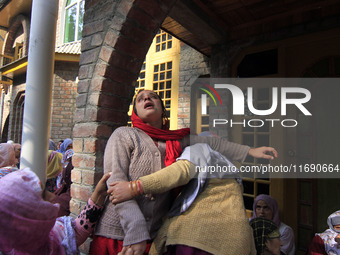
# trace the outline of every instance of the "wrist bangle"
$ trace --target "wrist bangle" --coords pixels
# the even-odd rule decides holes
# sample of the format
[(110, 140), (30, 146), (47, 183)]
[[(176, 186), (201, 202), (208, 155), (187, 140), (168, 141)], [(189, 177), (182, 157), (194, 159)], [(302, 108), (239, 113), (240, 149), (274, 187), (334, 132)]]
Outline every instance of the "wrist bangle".
[(134, 193), (132, 187), (132, 181), (130, 181), (129, 184), (129, 188), (131, 192), (131, 194), (134, 198)]
[(139, 195), (138, 188), (136, 182), (137, 181), (133, 181), (132, 185), (134, 192), (135, 196), (138, 196)]
[(135, 181), (137, 182), (137, 184), (139, 191), (140, 195), (143, 195), (144, 193), (141, 182), (140, 180)]
[(132, 196), (134, 197), (138, 196), (139, 193), (137, 189), (137, 186), (135, 181), (130, 181), (129, 186), (129, 188), (131, 191)]

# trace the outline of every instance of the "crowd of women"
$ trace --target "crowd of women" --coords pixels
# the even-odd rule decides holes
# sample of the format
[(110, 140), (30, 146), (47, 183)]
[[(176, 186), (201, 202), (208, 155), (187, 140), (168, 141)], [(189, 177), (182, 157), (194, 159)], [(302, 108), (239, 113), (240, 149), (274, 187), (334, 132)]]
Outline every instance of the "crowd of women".
[[(0, 192), (0, 202), (7, 205), (1, 208), (0, 226), (7, 225), (0, 228), (0, 251), (7, 254), (78, 254), (77, 247), (93, 232), (90, 254), (98, 255), (127, 254), (137, 255), (146, 254), (182, 254), (186, 255), (225, 254), (237, 255), (250, 254), (295, 254), (293, 229), (280, 221), (278, 206), (275, 200), (267, 195), (260, 195), (254, 201), (253, 216), (249, 221), (243, 204), (241, 179), (237, 172), (228, 174), (222, 173), (209, 174), (197, 172), (195, 166), (207, 166), (217, 164), (231, 166), (234, 161), (242, 162), (248, 155), (256, 158), (273, 159), (279, 155), (273, 147), (250, 148), (215, 136), (202, 136), (190, 134), (190, 129), (169, 130), (165, 108), (160, 97), (154, 91), (142, 90), (134, 98), (132, 118), (133, 127), (121, 127), (116, 129), (107, 142), (104, 157), (104, 176), (98, 184), (87, 205), (77, 219), (65, 216), (69, 214), (69, 208), (72, 162), (72, 139), (61, 140), (58, 148), (54, 148), (54, 142), (50, 141), (50, 150), (48, 154), (47, 181), (43, 192), (35, 174), (28, 169), (18, 170), (14, 147), (10, 144), (0, 144), (1, 163)], [(337, 213), (330, 219), (330, 232), (319, 236), (314, 246), (323, 247), (326, 254), (333, 249), (329, 249), (336, 241), (337, 226), (333, 224), (340, 223)], [(31, 232), (35, 232), (28, 238), (23, 238)], [(104, 199), (109, 193), (109, 199)]]

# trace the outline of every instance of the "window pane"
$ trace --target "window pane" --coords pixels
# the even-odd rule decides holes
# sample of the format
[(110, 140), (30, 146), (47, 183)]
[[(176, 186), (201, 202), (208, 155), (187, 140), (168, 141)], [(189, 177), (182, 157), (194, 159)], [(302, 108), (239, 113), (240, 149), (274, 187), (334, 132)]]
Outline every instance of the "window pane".
[(169, 69), (167, 70), (172, 69), (172, 62), (168, 62), (167, 65), (167, 69)]
[(253, 206), (254, 198), (245, 196), (243, 197), (244, 199), (244, 204), (246, 209), (251, 210), (253, 209)]
[(258, 187), (258, 194), (265, 194), (269, 195), (269, 184), (261, 183), (257, 183)]
[(82, 38), (83, 22), (84, 11), (84, 7), (85, 1), (83, 1), (85, 0), (81, 1), (79, 9), (79, 13), (78, 26), (78, 35), (77, 40), (81, 40)]
[(249, 134), (243, 134), (243, 144), (246, 145), (251, 146), (249, 147), (254, 147), (254, 136), (251, 134), (247, 135)]
[(163, 72), (161, 73), (160, 74), (160, 80), (164, 80), (165, 78), (165, 73)]
[(164, 82), (160, 82), (159, 87), (160, 90), (163, 90), (164, 88)]
[(166, 91), (166, 98), (171, 98), (171, 91), (169, 90), (170, 91)]
[(209, 125), (209, 116), (202, 116), (201, 123), (203, 125)]
[(72, 7), (66, 10), (65, 30), (65, 36), (64, 41), (65, 43), (74, 41), (75, 39), (75, 35), (76, 17), (77, 6), (72, 6)]
[(167, 48), (169, 49), (172, 48), (172, 41), (169, 41), (168, 44)]
[(269, 135), (258, 135), (257, 147), (265, 146), (269, 146), (270, 144), (269, 142), (270, 138), (269, 140)]
[(161, 63), (161, 67), (160, 70), (163, 71), (165, 70), (165, 63), (163, 63), (162, 65)]
[(160, 45), (156, 45), (156, 52), (159, 52), (160, 50)]
[(159, 67), (160, 66), (156, 65), (154, 67), (154, 72), (158, 72), (159, 71)]
[(242, 132), (254, 132), (254, 127), (253, 127), (246, 125), (242, 127)]
[(171, 79), (172, 77), (172, 73), (173, 72), (169, 71), (167, 73), (167, 79)]
[(254, 182), (250, 181), (243, 181), (244, 193), (252, 195), (254, 195)]
[(154, 74), (154, 79), (152, 80), (157, 81), (158, 81), (158, 74)]
[(77, 0), (68, 0), (66, 6), (68, 6), (72, 4), (76, 3)]
[(166, 43), (162, 43), (162, 50), (165, 50), (166, 48)]
[(158, 90), (158, 85), (159, 84), (155, 83), (153, 85), (153, 90)]

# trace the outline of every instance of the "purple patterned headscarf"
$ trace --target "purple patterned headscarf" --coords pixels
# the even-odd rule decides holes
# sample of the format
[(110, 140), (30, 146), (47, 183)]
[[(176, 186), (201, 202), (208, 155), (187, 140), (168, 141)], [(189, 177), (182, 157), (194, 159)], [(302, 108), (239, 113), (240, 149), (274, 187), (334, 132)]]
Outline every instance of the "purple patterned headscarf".
[(273, 214), (273, 218), (271, 220), (278, 226), (280, 226), (280, 221), (279, 214), (278, 205), (276, 201), (273, 197), (270, 196), (265, 194), (262, 194), (257, 196), (253, 204), (253, 215), (251, 219), (253, 219), (258, 217), (256, 214), (256, 207), (259, 200), (263, 200), (268, 206), (271, 210)]
[(36, 174), (29, 169), (25, 168), (8, 174), (0, 179), (0, 232), (0, 250), (6, 253), (23, 254), (64, 254), (61, 242), (52, 230), (57, 217), (59, 206), (43, 200), (41, 196), (42, 192), (39, 179)]

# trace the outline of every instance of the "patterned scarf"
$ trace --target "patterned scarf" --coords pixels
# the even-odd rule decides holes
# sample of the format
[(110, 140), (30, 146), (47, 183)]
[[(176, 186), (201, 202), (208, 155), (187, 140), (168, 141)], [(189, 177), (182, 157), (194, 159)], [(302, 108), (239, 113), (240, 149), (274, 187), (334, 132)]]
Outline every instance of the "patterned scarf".
[(340, 246), (335, 240), (335, 239), (340, 233), (340, 231), (334, 228), (335, 225), (340, 225), (340, 211), (336, 211), (329, 216), (327, 221), (329, 228), (325, 232), (317, 234), (315, 235), (319, 235), (322, 240), (323, 240), (327, 254), (340, 254), (340, 248), (337, 248)]
[(263, 254), (263, 252), (266, 246), (266, 244), (265, 244), (268, 238), (269, 239), (280, 238), (280, 233), (277, 225), (272, 221), (265, 218), (256, 218), (252, 220), (251, 219), (250, 224), (253, 229), (253, 234), (255, 242), (257, 253), (259, 255)]

